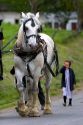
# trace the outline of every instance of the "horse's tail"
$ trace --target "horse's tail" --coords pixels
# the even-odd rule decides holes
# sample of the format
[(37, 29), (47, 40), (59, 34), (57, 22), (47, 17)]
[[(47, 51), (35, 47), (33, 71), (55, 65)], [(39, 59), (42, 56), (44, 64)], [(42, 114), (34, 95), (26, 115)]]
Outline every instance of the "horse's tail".
[(55, 74), (57, 77), (59, 70), (59, 64), (58, 53), (56, 47), (56, 45), (54, 45), (54, 48), (55, 58), (56, 70)]

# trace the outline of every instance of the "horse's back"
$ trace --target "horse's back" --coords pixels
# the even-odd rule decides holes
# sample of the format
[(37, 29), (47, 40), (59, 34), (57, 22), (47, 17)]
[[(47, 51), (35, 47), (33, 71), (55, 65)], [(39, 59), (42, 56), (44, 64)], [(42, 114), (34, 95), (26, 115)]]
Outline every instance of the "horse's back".
[(45, 39), (44, 40), (47, 44), (48, 45), (52, 47), (54, 47), (54, 42), (52, 38), (46, 34), (45, 33), (41, 33), (39, 34), (41, 37), (41, 39)]
[(47, 46), (47, 59), (48, 63), (49, 63), (53, 56), (54, 52), (54, 42), (52, 38), (46, 34), (42, 33), (38, 34), (41, 36), (41, 40), (42, 39), (46, 42)]

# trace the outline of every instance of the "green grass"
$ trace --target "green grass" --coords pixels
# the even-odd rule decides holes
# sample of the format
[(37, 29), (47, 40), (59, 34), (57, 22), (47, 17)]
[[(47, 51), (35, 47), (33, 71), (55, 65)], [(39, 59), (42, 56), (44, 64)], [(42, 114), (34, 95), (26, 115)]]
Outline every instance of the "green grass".
[(16, 90), (13, 76), (11, 76), (10, 71), (11, 67), (12, 69), (13, 63), (13, 55), (11, 54), (7, 54), (3, 55), (3, 66), (4, 70), (3, 68), (4, 72), (4, 80), (2, 81), (0, 81), (0, 109), (3, 108), (9, 107), (10, 105), (14, 105), (16, 100), (18, 99), (18, 94)]
[(75, 34), (77, 34), (73, 31), (69, 31), (63, 30), (52, 29), (48, 27), (44, 29), (44, 32), (51, 36), (54, 40), (56, 42), (61, 44), (62, 42), (62, 44), (65, 43), (66, 40)]
[[(75, 32), (70, 32), (63, 30), (53, 30), (49, 28), (45, 28), (44, 31), (44, 32), (53, 37), (56, 42), (59, 58), (60, 67), (62, 66), (65, 59), (70, 59), (72, 62), (72, 68), (73, 68), (76, 75), (77, 85), (76, 84), (76, 89), (78, 89), (83, 88), (82, 82), (83, 80), (83, 57), (82, 59), (83, 53), (83, 32), (78, 35), (79, 36), (74, 37), (70, 37), (70, 36), (75, 34)], [(4, 80), (2, 81), (0, 81), (0, 109), (3, 108), (9, 107), (15, 105), (18, 98), (18, 94), (15, 87), (14, 78), (10, 73), (10, 71), (13, 65), (14, 65), (13, 58), (13, 54), (11, 53), (7, 53), (3, 54), (3, 60), (4, 76)], [(4, 45), (17, 33), (19, 25), (18, 27), (18, 25), (4, 24), (3, 23), (4, 39)], [(60, 85), (61, 79), (61, 75), (57, 76), (59, 77), (53, 78), (51, 85), (51, 93), (52, 97), (54, 95), (56, 96), (61, 94), (61, 83)], [(9, 45), (5, 50), (8, 49), (13, 49), (13, 47), (15, 43), (15, 41)], [(44, 89), (44, 85), (43, 83), (43, 87)]]
[(8, 45), (6, 48), (3, 49), (6, 50), (13, 49), (13, 47), (15, 43), (16, 39), (15, 39), (11, 42), (9, 41), (11, 41), (16, 34), (17, 34), (19, 26), (17, 25), (13, 25), (9, 23), (5, 24), (2, 25), (3, 29), (4, 37), (3, 47), (7, 45), (6, 44), (9, 42), (11, 43), (9, 44)]

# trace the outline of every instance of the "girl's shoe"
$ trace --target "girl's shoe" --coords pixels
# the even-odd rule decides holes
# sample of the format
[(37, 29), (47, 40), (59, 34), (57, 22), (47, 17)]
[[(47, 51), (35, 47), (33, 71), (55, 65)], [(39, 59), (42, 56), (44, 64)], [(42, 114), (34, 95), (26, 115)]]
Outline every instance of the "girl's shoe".
[(66, 105), (66, 103), (63, 103), (64, 108)]

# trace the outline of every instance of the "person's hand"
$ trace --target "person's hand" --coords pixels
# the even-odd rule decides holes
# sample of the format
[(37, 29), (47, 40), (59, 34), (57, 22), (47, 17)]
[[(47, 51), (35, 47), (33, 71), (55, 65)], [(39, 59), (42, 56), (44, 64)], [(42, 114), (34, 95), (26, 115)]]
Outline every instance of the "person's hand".
[(56, 70), (55, 75), (56, 76), (58, 76), (59, 72), (60, 71)]

